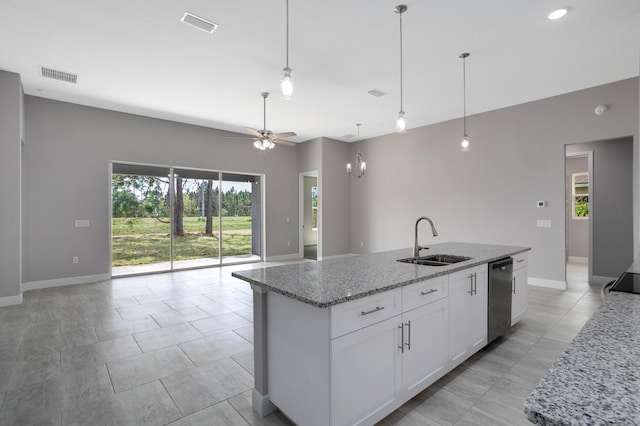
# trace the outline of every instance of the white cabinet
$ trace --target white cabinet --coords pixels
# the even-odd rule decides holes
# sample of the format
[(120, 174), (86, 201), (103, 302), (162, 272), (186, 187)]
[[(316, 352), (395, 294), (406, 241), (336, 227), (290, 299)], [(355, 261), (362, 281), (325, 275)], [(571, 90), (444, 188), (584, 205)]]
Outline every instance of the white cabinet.
[(487, 344), (487, 322), (488, 308), (487, 304), (488, 286), (488, 265), (484, 264), (479, 266), (454, 273), (449, 275), (449, 368), (451, 369), (458, 365)]
[(513, 281), (512, 285), (511, 326), (515, 325), (518, 321), (524, 317), (527, 308), (528, 282), (528, 270), (527, 266), (528, 262), (528, 257), (527, 253), (521, 253), (513, 256)]
[(345, 335), (331, 341), (331, 383), (330, 387), (331, 425), (373, 424), (392, 412), (401, 405), (399, 390), (401, 377), (401, 353), (398, 348), (400, 330), (398, 326), (400, 321), (398, 316)]
[[(386, 416), (447, 373), (448, 306), (446, 297), (448, 290), (448, 276), (443, 276), (402, 288), (402, 306), (413, 308), (399, 315), (331, 340), (331, 425), (373, 424)], [(382, 300), (378, 300), (370, 308), (382, 307)]]
[(402, 400), (407, 401), (440, 378), (448, 371), (448, 343), (448, 304), (445, 298), (410, 311), (403, 314), (403, 322), (401, 332), (404, 332), (404, 352), (402, 356)]

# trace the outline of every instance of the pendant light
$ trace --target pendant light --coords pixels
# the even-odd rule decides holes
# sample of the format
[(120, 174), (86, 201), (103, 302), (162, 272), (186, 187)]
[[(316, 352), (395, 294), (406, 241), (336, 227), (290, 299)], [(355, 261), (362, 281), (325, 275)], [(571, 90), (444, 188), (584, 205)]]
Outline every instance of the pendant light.
[(467, 133), (466, 120), (466, 58), (471, 54), (467, 53), (463, 53), (458, 56), (463, 60), (463, 137), (460, 143), (460, 148), (462, 152), (466, 152), (470, 150), (470, 143), (469, 138)]
[(286, 65), (283, 71), (284, 74), (280, 84), (281, 92), (281, 98), (287, 100), (293, 99), (294, 95), (294, 85), (292, 77), (292, 71), (289, 65), (289, 0), (286, 0)]
[(407, 9), (407, 5), (399, 5), (394, 8), (394, 12), (399, 15), (400, 29), (400, 109), (396, 123), (396, 132), (401, 133), (405, 133), (407, 129), (405, 114), (403, 107), (403, 42), (402, 19), (402, 15)]
[(357, 149), (356, 160), (355, 164), (356, 168), (355, 174), (352, 168), (352, 164), (347, 162), (346, 168), (346, 172), (352, 176), (356, 178), (360, 178), (365, 175), (366, 169), (366, 164), (361, 154), (359, 149), (360, 133), (360, 129), (361, 123), (356, 124), (358, 131)]

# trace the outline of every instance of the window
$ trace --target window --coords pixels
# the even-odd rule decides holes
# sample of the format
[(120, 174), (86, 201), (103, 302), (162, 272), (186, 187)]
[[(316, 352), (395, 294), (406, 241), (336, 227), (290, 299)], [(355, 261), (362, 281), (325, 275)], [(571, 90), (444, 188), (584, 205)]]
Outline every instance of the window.
[(572, 173), (572, 195), (573, 217), (575, 219), (589, 219), (589, 176), (588, 172)]
[(317, 186), (312, 186), (311, 189), (312, 212), (312, 228), (317, 231), (318, 225), (318, 190)]

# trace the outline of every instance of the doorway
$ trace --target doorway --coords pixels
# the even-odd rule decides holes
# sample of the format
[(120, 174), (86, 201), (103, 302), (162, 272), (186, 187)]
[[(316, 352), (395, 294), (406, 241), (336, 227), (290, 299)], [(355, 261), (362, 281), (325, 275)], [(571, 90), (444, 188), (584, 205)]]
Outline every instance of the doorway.
[(318, 171), (313, 171), (300, 174), (300, 221), (301, 225), (300, 236), (300, 256), (306, 259), (314, 260), (318, 260), (319, 246), (320, 212), (319, 208), (320, 202), (320, 194), (318, 182)]
[[(615, 279), (633, 263), (633, 136), (612, 139), (565, 145), (565, 230), (566, 266), (574, 266), (586, 258), (587, 278), (590, 284), (602, 284)], [(586, 229), (587, 235), (572, 235), (576, 225)], [(585, 239), (587, 243), (587, 251), (574, 251), (574, 248), (583, 247)], [(582, 170), (572, 169), (579, 161), (583, 161)], [(588, 169), (584, 172), (584, 161), (585, 157)]]
[(590, 254), (592, 249), (591, 214), (592, 188), (591, 181), (593, 174), (593, 150), (584, 152), (574, 152), (565, 154), (565, 212), (566, 224), (565, 228), (566, 254), (566, 281), (589, 281), (590, 271)]

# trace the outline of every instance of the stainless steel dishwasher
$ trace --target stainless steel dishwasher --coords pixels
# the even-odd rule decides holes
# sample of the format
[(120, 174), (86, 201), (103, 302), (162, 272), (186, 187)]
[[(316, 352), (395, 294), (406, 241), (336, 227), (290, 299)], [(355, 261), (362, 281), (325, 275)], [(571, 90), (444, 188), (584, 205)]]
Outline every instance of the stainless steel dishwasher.
[(513, 274), (513, 259), (510, 257), (489, 263), (488, 268), (489, 285), (488, 294), (488, 344), (499, 337), (511, 327), (511, 310), (512, 296)]

